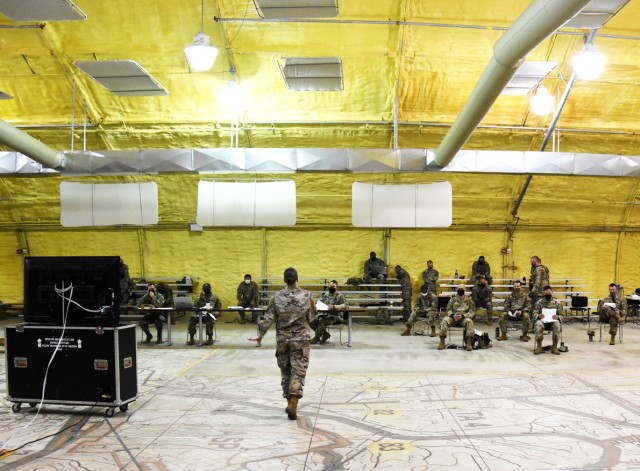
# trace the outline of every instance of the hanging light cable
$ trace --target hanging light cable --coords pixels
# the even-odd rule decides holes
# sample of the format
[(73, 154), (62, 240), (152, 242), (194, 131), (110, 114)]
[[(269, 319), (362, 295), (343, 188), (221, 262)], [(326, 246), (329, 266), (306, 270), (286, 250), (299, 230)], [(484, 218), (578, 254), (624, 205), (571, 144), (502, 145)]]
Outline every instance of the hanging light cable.
[(204, 0), (201, 1), (201, 29), (195, 36), (192, 44), (185, 47), (184, 52), (190, 71), (195, 72), (203, 72), (211, 69), (218, 53), (218, 49), (210, 44), (210, 37), (204, 33)]

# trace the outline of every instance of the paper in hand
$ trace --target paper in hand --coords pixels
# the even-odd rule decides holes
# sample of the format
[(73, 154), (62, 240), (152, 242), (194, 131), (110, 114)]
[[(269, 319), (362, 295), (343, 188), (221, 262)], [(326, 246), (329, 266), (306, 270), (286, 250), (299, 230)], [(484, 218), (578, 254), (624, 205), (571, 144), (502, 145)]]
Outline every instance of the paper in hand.
[(318, 300), (316, 304), (316, 310), (319, 311), (328, 311), (329, 309), (328, 305), (327, 305), (323, 302), (319, 300)]

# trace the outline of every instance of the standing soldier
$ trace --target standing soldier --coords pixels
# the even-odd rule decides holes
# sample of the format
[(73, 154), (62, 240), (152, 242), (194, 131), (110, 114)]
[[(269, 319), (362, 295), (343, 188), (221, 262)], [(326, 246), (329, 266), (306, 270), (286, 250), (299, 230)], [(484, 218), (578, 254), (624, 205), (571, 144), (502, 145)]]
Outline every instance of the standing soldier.
[[(252, 281), (252, 278), (250, 274), (245, 274), (243, 282), (240, 283), (237, 289), (237, 299), (239, 304), (243, 309), (250, 308), (257, 308), (258, 304), (258, 299), (259, 289), (257, 283)], [(242, 324), (246, 323), (246, 320), (244, 311), (240, 311), (240, 323)]]
[(477, 284), (472, 289), (471, 296), (477, 309), (482, 308), (486, 309), (487, 315), (487, 325), (492, 326), (492, 289), (487, 285), (487, 281), (483, 275), (478, 275)]
[[(562, 314), (563, 310), (560, 302), (553, 298), (552, 288), (548, 285), (543, 286), (543, 297), (536, 302), (533, 311), (533, 317), (535, 320), (535, 336), (536, 346), (534, 352), (536, 355), (542, 353), (542, 343), (544, 330), (552, 330), (552, 344), (551, 353), (557, 355), (561, 354), (558, 350), (558, 341), (560, 333), (560, 323), (562, 319)], [(544, 312), (546, 309), (547, 313)]]
[(283, 391), (283, 396), (288, 402), (285, 411), (291, 421), (297, 419), (297, 409), (298, 401), (303, 395), (303, 389), (309, 361), (310, 350), (308, 325), (315, 315), (315, 308), (310, 292), (298, 288), (298, 272), (293, 268), (287, 268), (284, 273), (284, 280), (287, 286), (274, 295), (263, 319), (259, 324), (259, 336), (248, 340), (257, 341), (257, 346), (261, 345), (263, 337), (274, 322), (276, 326), (276, 353), (277, 363), (281, 371), (281, 384)]
[(207, 336), (206, 345), (213, 345), (213, 325), (216, 319), (214, 314), (218, 313), (221, 306), (219, 298), (212, 293), (210, 283), (203, 283), (203, 291), (194, 303), (194, 308), (200, 308), (204, 311), (197, 311), (197, 316), (192, 317), (189, 321), (188, 332), (189, 336), (188, 345), (194, 345), (194, 338), (196, 330), (196, 325), (199, 321), (199, 317), (202, 316), (202, 319), (206, 326), (206, 332)]
[(535, 308), (535, 304), (544, 296), (544, 287), (550, 284), (549, 277), (549, 269), (541, 263), (541, 259), (537, 256), (532, 256), (531, 261), (532, 269), (529, 281), (530, 294), (529, 294), (532, 299), (532, 304)]
[(424, 282), (424, 286), (426, 286), (428, 290), (435, 294), (437, 287), (436, 283), (439, 278), (439, 272), (433, 268), (433, 261), (429, 260), (427, 263), (427, 269), (423, 271), (422, 276)]
[(473, 318), (475, 315), (475, 306), (473, 301), (470, 297), (466, 295), (466, 286), (462, 283), (457, 286), (457, 295), (451, 298), (447, 306), (447, 316), (442, 321), (440, 327), (440, 342), (437, 349), (442, 351), (445, 347), (445, 341), (449, 326), (460, 326), (464, 328), (464, 333), (466, 337), (466, 351), (472, 351), (472, 342), (474, 334), (474, 325)]
[(412, 294), (412, 287), (409, 273), (405, 270), (399, 265), (395, 266), (396, 277), (400, 283), (402, 292), (402, 299), (403, 313), (402, 318), (405, 323), (411, 314)]
[(327, 330), (327, 326), (336, 323), (340, 323), (340, 312), (347, 308), (347, 302), (345, 296), (341, 293), (337, 291), (338, 283), (336, 280), (331, 280), (328, 291), (322, 294), (321, 301), (328, 307), (329, 311), (320, 311), (313, 320), (310, 325), (315, 331), (315, 335), (309, 343), (314, 344), (319, 343), (324, 344), (331, 336)]
[(471, 280), (472, 284), (476, 284), (479, 275), (483, 275), (491, 286), (493, 280), (491, 274), (491, 269), (489, 263), (485, 261), (485, 257), (481, 255), (477, 261), (473, 262), (472, 267), (472, 273)]
[(499, 325), (502, 334), (497, 340), (507, 340), (507, 321), (522, 321), (522, 334), (519, 338), (523, 341), (530, 341), (528, 334), (530, 326), (530, 316), (531, 304), (530, 299), (526, 293), (522, 290), (522, 282), (516, 279), (513, 283), (513, 291), (506, 299), (504, 303), (504, 311), (500, 314)]
[(428, 316), (427, 324), (430, 326), (430, 337), (436, 337), (435, 326), (435, 321), (438, 316), (437, 305), (438, 305), (437, 296), (432, 291), (428, 290), (427, 286), (423, 285), (421, 288), (421, 292), (416, 299), (415, 307), (406, 324), (406, 329), (400, 334), (403, 336), (407, 336), (411, 334), (411, 330), (418, 317), (423, 317)]
[(615, 338), (617, 331), (618, 325), (624, 323), (627, 313), (627, 303), (625, 299), (618, 294), (618, 286), (614, 283), (609, 283), (609, 296), (599, 301), (598, 306), (599, 321), (603, 323), (607, 321), (610, 325), (610, 333), (611, 337), (609, 345), (615, 345)]

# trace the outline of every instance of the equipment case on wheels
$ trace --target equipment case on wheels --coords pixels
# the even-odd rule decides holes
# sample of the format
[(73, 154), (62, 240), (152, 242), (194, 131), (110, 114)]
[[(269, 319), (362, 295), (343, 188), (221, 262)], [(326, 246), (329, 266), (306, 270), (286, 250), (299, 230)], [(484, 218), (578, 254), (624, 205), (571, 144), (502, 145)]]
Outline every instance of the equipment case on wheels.
[(128, 409), (128, 404), (136, 400), (138, 396), (136, 336), (135, 325), (126, 325), (114, 327), (78, 326), (66, 327), (61, 340), (62, 326), (18, 324), (5, 326), (5, 337), (7, 384), (7, 399), (13, 403), (12, 410), (19, 413), (23, 402), (33, 407), (41, 401), (47, 368), (58, 343), (60, 344), (48, 370), (43, 404), (84, 405), (107, 407), (107, 416), (113, 416), (117, 407), (123, 412)]

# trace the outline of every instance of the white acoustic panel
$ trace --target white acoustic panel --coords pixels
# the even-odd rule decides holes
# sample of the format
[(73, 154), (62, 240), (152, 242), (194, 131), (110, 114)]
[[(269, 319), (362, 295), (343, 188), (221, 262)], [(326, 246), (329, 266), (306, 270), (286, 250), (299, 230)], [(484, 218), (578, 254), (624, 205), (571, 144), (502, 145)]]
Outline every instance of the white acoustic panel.
[(400, 185), (385, 185), (356, 182), (352, 186), (352, 224), (357, 227), (413, 228), (440, 227), (449, 227), (452, 222), (452, 188), (450, 182), (440, 182), (428, 184)]
[(158, 224), (158, 197), (157, 184), (153, 182), (143, 183), (100, 184), (67, 182), (63, 182), (60, 186), (61, 214), (61, 224), (65, 227), (100, 226), (132, 225), (141, 226)]
[(296, 224), (296, 191), (295, 182), (287, 180), (266, 182), (252, 181), (200, 181), (198, 187), (198, 199), (196, 223), (201, 226), (291, 226)]

